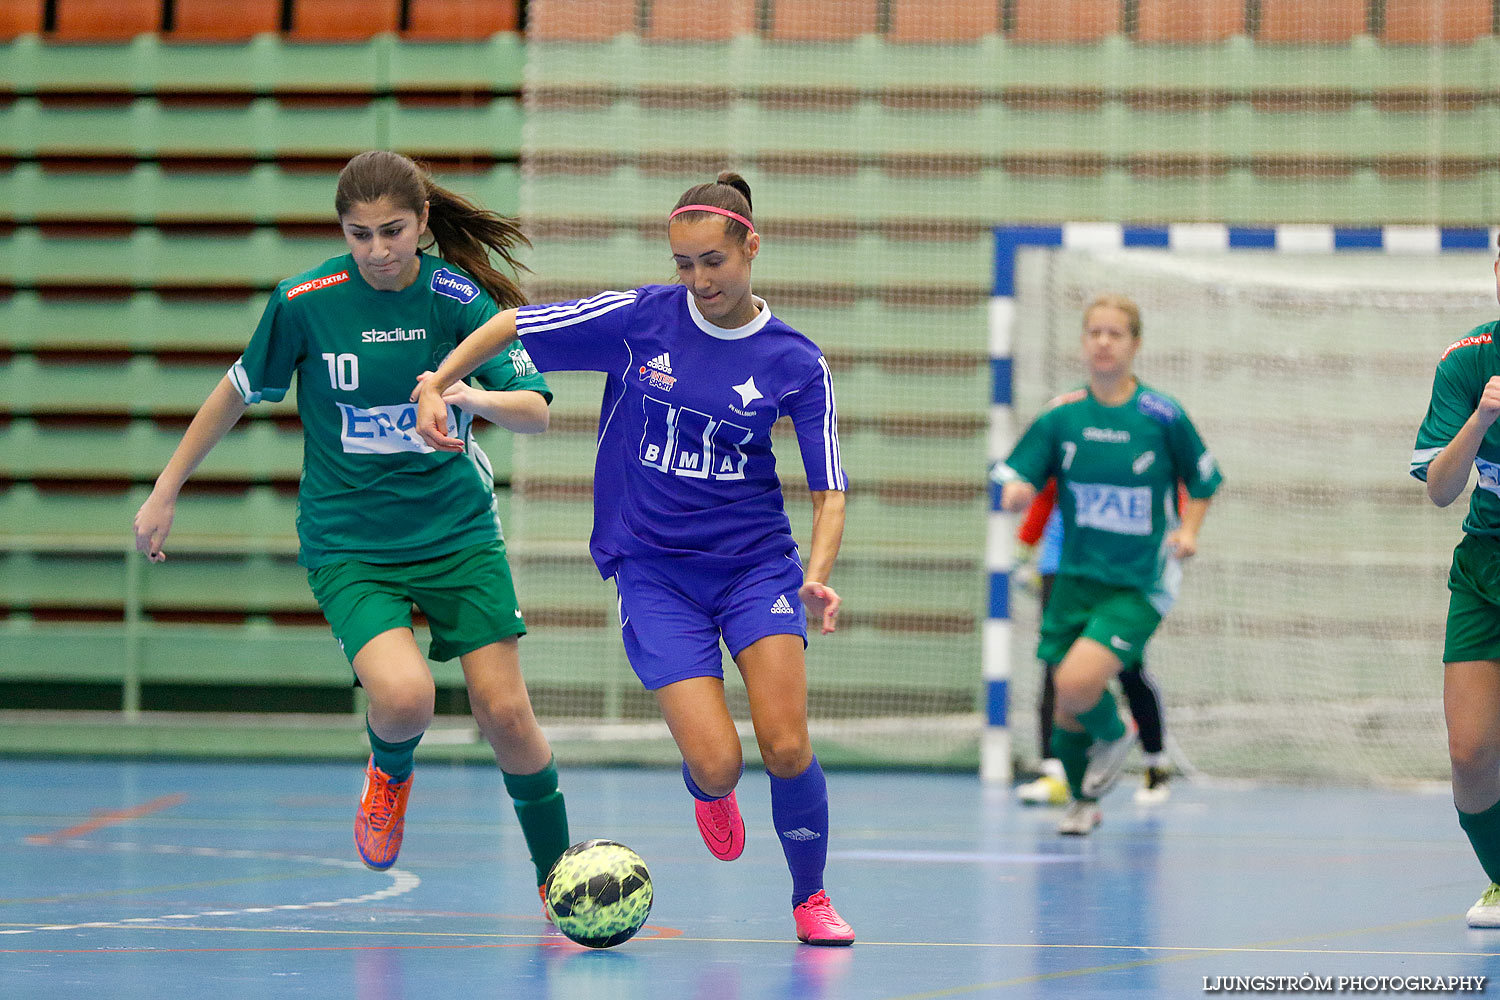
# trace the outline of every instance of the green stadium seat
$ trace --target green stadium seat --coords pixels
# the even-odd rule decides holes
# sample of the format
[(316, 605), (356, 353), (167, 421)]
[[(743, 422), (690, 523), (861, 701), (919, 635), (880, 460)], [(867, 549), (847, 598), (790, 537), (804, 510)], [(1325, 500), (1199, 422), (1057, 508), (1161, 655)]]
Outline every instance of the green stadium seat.
[(232, 357), (242, 349), (252, 333), (265, 304), (265, 293), (245, 293), (229, 297), (165, 297), (150, 291), (91, 297), (44, 295), (31, 289), (0, 296), (0, 351), (161, 351), (184, 355), (207, 353)]
[(281, 27), (282, 1), (276, 0), (173, 0), (172, 4), (173, 18), (171, 31), (164, 36), (166, 40), (173, 42), (210, 43), (233, 43), (246, 42), (257, 35), (278, 32)]
[(480, 40), (501, 32), (515, 32), (519, 30), (519, 10), (516, 0), (409, 0), (406, 25), (402, 32), (402, 39), (420, 41)]
[(1383, 25), (1380, 40), (1389, 44), (1423, 45), (1471, 43), (1494, 33), (1496, 8), (1491, 0), (1385, 0)]
[(1191, 3), (1183, 3), (1179, 0), (1138, 0), (1135, 39), (1140, 42), (1170, 44), (1193, 44), (1221, 42), (1245, 32), (1245, 0), (1197, 0)]
[(477, 154), (492, 158), (518, 159), (521, 149), (523, 113), (520, 101), (513, 98), (483, 95), (473, 100), (440, 104), (428, 101), (396, 100), (391, 104), (388, 131), (390, 146), (415, 157), (443, 157), (463, 159)]
[(1366, 0), (1261, 0), (1259, 22), (1253, 38), (1259, 43), (1324, 45), (1350, 42), (1366, 29)]
[(843, 0), (835, 5), (819, 0), (775, 0), (771, 10), (769, 37), (774, 41), (793, 42), (816, 42), (843, 41), (875, 33), (878, 28), (878, 13), (876, 0)]
[(726, 41), (738, 36), (754, 32), (756, 25), (756, 0), (718, 0), (710, 5), (698, 0), (651, 0), (644, 37), (648, 40), (669, 42), (688, 41)]
[[(183, 436), (181, 424), (159, 425), (148, 419), (111, 421), (95, 425), (75, 420), (17, 417), (0, 434), (0, 477), (11, 480), (43, 480), (79, 484), (98, 483), (153, 482)], [(243, 421), (220, 442), (195, 474), (194, 481), (234, 483), (271, 482), (294, 484), (301, 474), (302, 446), (300, 429), (285, 429), (263, 420)]]
[(1094, 42), (1119, 33), (1121, 29), (1122, 9), (1121, 0), (1014, 0), (1012, 24), (1009, 31), (1010, 40), (1017, 42), (1065, 43)]
[(158, 32), (162, 26), (163, 0), (55, 0), (55, 27), (45, 35), (48, 41), (89, 43), (127, 41), (138, 35)]
[(293, 0), (291, 23), (287, 38), (295, 42), (364, 42), (381, 33), (391, 33), (398, 30), (400, 18), (400, 0)]
[(43, 24), (43, 14), (46, 0), (11, 0), (0, 6), (0, 41), (9, 41), (21, 35), (40, 33)]
[(932, 44), (948, 44), (973, 42), (999, 34), (1001, 30), (999, 5), (992, 3), (975, 3), (970, 0), (893, 0), (886, 40), (894, 42)]
[(635, 32), (637, 25), (637, 0), (531, 0), (527, 9), (526, 32), (528, 40), (576, 42), (604, 41)]
[(456, 93), (465, 97), (471, 94), (515, 95), (521, 93), (525, 63), (525, 42), (519, 34), (499, 33), (480, 40), (468, 41), (445, 41), (421, 39), (394, 45), (390, 54), (389, 85), (399, 95), (404, 96), (435, 92), (446, 96)]

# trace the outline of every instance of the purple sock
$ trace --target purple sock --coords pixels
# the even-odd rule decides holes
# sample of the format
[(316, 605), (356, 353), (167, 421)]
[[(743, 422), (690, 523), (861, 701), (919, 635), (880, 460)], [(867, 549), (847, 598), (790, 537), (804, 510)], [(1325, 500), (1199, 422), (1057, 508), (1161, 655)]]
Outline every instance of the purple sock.
[[(682, 765), (682, 774), (686, 787), (695, 799), (706, 802), (712, 802), (727, 797), (727, 792), (725, 796), (713, 796), (706, 793), (697, 785), (692, 776), (685, 760)], [(744, 765), (742, 761), (741, 766), (741, 774), (743, 774)]]
[(786, 780), (770, 774), (773, 823), (778, 835), (793, 881), (792, 903), (796, 907), (823, 888), (823, 877), (826, 864), (829, 821), (826, 779), (815, 755), (809, 766), (798, 776)]

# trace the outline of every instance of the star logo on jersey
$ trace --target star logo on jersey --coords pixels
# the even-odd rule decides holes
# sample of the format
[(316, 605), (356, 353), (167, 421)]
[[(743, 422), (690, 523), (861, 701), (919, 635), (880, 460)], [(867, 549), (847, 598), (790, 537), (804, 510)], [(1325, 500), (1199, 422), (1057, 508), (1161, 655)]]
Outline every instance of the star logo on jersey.
[(747, 407), (754, 401), (763, 398), (763, 394), (757, 388), (752, 374), (743, 384), (731, 386), (739, 394), (742, 400), (742, 406)]

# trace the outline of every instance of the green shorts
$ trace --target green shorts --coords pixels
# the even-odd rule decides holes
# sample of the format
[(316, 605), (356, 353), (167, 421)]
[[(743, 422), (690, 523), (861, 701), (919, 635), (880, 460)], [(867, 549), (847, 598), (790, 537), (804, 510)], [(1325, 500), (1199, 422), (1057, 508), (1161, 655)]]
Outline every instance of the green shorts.
[(428, 656), (435, 661), (445, 661), (497, 641), (526, 634), (502, 540), (474, 545), (434, 559), (394, 564), (342, 561), (308, 571), (309, 583), (320, 607), (351, 664), (359, 650), (374, 637), (394, 628), (411, 628), (413, 604), (426, 616), (432, 637)]
[(1058, 664), (1077, 639), (1087, 637), (1107, 647), (1121, 659), (1124, 669), (1139, 668), (1147, 642), (1161, 621), (1161, 616), (1141, 592), (1070, 574), (1059, 574), (1055, 578), (1043, 615), (1037, 652), (1038, 659), (1047, 664)]
[(1445, 633), (1444, 662), (1449, 663), (1500, 659), (1500, 538), (1466, 534), (1455, 549), (1449, 576), (1450, 601)]

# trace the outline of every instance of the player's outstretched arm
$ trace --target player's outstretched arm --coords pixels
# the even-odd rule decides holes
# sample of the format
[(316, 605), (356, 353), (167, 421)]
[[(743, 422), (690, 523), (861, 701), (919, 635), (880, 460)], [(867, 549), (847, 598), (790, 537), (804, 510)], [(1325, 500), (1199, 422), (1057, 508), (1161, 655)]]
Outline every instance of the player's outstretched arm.
[(417, 431), (429, 445), (438, 450), (456, 452), (463, 451), (463, 442), (448, 433), (444, 393), (484, 362), (496, 356), (516, 339), (516, 310), (510, 309), (499, 312), (467, 336), (447, 357), (431, 376), (421, 381), (409, 397), (418, 403)]
[(134, 517), (135, 547), (155, 563), (166, 559), (162, 547), (170, 531), (175, 512), (175, 505), (180, 489), (202, 461), (245, 412), (248, 406), (229, 378), (224, 377), (198, 410), (150, 494)]
[(1484, 436), (1500, 415), (1500, 376), (1492, 376), (1487, 382), (1474, 412), (1455, 436), (1429, 464), (1427, 474), (1427, 493), (1432, 502), (1440, 507), (1446, 507), (1461, 495), (1468, 482), (1471, 469)]
[(821, 632), (826, 635), (835, 631), (842, 598), (826, 583), (830, 576), (841, 542), (845, 518), (845, 495), (842, 490), (810, 491), (814, 510), (810, 552), (805, 567), (805, 581), (798, 593), (811, 617), (821, 615)]
[[(527, 389), (509, 390), (489, 390), (473, 387), (459, 380), (441, 394), (444, 401), (512, 432), (523, 434), (537, 434), (547, 430), (550, 420), (549, 408), (545, 397), (539, 392)], [(430, 378), (431, 371), (418, 375), (419, 384)]]

